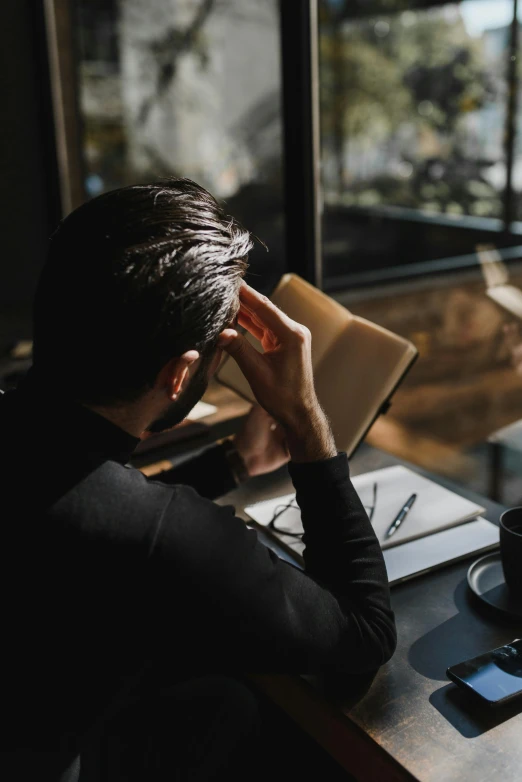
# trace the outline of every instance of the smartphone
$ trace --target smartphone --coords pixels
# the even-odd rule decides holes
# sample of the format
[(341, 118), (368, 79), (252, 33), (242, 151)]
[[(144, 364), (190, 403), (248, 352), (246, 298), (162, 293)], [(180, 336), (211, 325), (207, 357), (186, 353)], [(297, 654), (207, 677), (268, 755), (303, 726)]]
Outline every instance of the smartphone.
[(446, 674), (450, 680), (478, 696), (486, 703), (491, 706), (502, 705), (513, 700), (522, 695), (522, 639), (516, 639), (503, 646), (471, 659), (462, 662), (448, 668)]

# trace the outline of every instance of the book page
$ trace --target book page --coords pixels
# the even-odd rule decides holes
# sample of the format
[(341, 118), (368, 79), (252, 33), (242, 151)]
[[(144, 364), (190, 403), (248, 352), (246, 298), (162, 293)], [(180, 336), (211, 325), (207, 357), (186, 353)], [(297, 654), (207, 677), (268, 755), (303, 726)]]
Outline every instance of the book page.
[[(398, 465), (353, 477), (353, 483), (362, 502), (368, 513), (375, 502), (372, 524), (382, 545), (390, 586), (475, 553), (487, 551), (498, 546), (500, 529), (483, 518), (477, 518), (485, 509), (405, 467)], [(300, 537), (285, 534), (285, 530), (299, 535), (303, 530), (300, 511), (296, 503), (295, 493), (282, 496), (244, 508), (246, 513), (261, 526), (268, 527), (275, 516), (276, 529), (271, 531), (296, 557), (297, 561), (303, 564), (304, 545)], [(394, 536), (386, 543), (383, 539), (386, 530), (405, 501), (414, 491), (418, 496), (406, 519)], [(376, 483), (378, 492), (373, 491)]]
[[(499, 546), (499, 528), (482, 517), (477, 519), (394, 547), (389, 547), (383, 551), (390, 586), (474, 554), (484, 553)], [(300, 539), (277, 533), (277, 537), (293, 554), (299, 563), (303, 565), (302, 555), (304, 550), (304, 545)], [(245, 509), (254, 519), (257, 515), (260, 505)], [(260, 513), (266, 516), (268, 508)], [(289, 513), (296, 514), (292, 509)], [(281, 502), (286, 498), (280, 497)]]
[[(372, 513), (372, 525), (384, 551), (469, 522), (477, 518), (485, 509), (481, 506), (401, 465), (396, 465), (353, 477), (352, 482), (362, 503), (368, 514)], [(244, 511), (258, 523), (267, 527), (275, 516), (275, 531), (280, 539), (300, 555), (304, 547), (300, 539), (293, 536), (303, 532), (300, 510), (296, 503), (295, 494), (289, 494), (247, 507)], [(414, 493), (418, 496), (406, 518), (393, 536), (386, 540), (386, 532), (409, 497)]]
[[(255, 521), (263, 527), (268, 527), (274, 516), (276, 528), (270, 531), (297, 556), (301, 556), (304, 549), (304, 544), (299, 536), (303, 531), (301, 520), (301, 513), (296, 501), (295, 493), (260, 502), (245, 508), (245, 512)], [(291, 531), (292, 535), (285, 534), (285, 530)]]
[[(367, 509), (372, 506), (374, 484), (378, 485), (372, 524), (383, 550), (456, 526), (477, 518), (486, 509), (403, 466), (399, 465), (378, 470), (355, 477), (352, 482), (363, 504)], [(415, 493), (417, 497), (407, 516), (394, 535), (386, 540), (387, 530), (409, 497)]]
[(314, 374), (318, 397), (330, 420), (337, 447), (351, 455), (361, 440), (376, 416), (416, 356), (416, 349), (410, 342), (362, 318), (354, 317), (324, 356)]
[(416, 540), (398, 547), (388, 549), (383, 553), (390, 585), (401, 582), (429, 571), (442, 565), (462, 559), (472, 554), (477, 554), (496, 548), (499, 544), (499, 528), (484, 518), (480, 518), (465, 524), (433, 534), (428, 537)]

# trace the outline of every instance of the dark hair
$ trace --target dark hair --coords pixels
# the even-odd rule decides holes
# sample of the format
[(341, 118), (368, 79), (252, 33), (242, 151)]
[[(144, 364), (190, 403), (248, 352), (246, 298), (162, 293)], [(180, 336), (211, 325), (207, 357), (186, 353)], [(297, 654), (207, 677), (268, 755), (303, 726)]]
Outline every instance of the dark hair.
[(34, 366), (79, 401), (94, 404), (110, 404), (136, 399), (153, 384), (166, 361), (194, 348), (205, 358), (216, 349), (218, 335), (235, 316), (241, 279), (247, 269), (247, 256), (253, 244), (251, 235), (224, 211), (211, 194), (192, 180), (174, 178), (151, 184), (135, 185), (108, 192), (82, 205), (63, 220), (51, 239), (49, 254), (39, 282), (34, 307)]

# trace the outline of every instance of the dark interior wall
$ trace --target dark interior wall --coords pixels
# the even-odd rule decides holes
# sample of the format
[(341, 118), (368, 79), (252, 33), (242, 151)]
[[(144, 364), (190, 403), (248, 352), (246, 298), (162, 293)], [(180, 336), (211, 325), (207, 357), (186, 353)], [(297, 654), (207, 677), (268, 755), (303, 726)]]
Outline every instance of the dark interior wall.
[(52, 119), (43, 30), (43, 0), (0, 0), (0, 302), (0, 342), (5, 342), (6, 336), (14, 338), (28, 336), (30, 325), (30, 308), (36, 282), (45, 254), (46, 244), (52, 227), (59, 217), (56, 195), (56, 169), (52, 138)]

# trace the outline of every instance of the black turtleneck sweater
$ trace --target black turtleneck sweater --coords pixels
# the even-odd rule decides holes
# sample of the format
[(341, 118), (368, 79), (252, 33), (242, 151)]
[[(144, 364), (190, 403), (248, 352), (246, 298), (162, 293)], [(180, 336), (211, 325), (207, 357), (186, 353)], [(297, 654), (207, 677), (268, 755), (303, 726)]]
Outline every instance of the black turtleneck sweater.
[(349, 671), (353, 673), (375, 670), (392, 655), (395, 644), (395, 627), (381, 550), (363, 508), (350, 482), (346, 454), (323, 462), (289, 465), (305, 527), (304, 573), (277, 558), (229, 507), (216, 506), (210, 499), (233, 488), (233, 480), (219, 445), (159, 480), (149, 480), (127, 463), (138, 441), (87, 408), (59, 399), (28, 378), (18, 390), (0, 396), (2, 530), (1, 534), (2, 640), (2, 700), (10, 725), (2, 737), (4, 751), (19, 749), (23, 759), (29, 749), (45, 762), (49, 780), (79, 751), (80, 738), (143, 667), (167, 682), (205, 673)]

